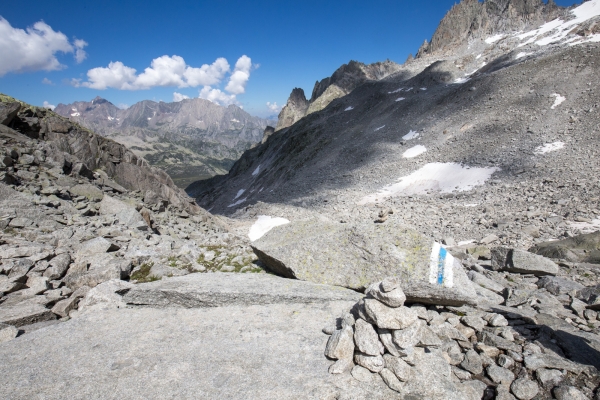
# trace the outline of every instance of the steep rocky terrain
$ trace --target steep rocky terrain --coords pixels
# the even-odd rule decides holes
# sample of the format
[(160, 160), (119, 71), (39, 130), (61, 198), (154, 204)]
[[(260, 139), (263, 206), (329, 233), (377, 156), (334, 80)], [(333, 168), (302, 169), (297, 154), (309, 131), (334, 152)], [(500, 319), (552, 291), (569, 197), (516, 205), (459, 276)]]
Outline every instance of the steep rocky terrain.
[[(430, 43), (392, 74), (353, 82), (353, 67), (344, 66), (339, 82), (352, 82), (339, 97), (302, 117), (314, 103), (296, 88), (283, 119), (296, 122), (275, 132), (267, 128), (260, 144), (245, 152), (227, 175), (191, 185), (188, 190), (212, 215), (192, 204), (166, 180), (175, 198), (119, 178), (123, 162), (157, 182), (163, 178), (121, 146), (52, 114), (7, 99), (0, 104), (1, 149), (0, 220), (4, 228), (0, 240), (0, 350), (1, 398), (78, 398), (425, 399), (600, 399), (600, 213), (598, 83), (600, 0), (589, 1), (569, 10), (534, 0), (465, 1), (453, 8)], [(334, 84), (326, 80), (312, 95), (320, 100)], [(434, 39), (447, 31), (446, 45)]]
[(399, 65), (387, 59), (385, 62), (378, 62), (367, 65), (359, 62), (353, 61), (343, 65), (334, 72), (332, 76), (316, 82), (310, 100), (307, 100), (303, 90), (299, 88), (294, 88), (286, 104), (283, 108), (279, 115), (276, 130), (280, 130), (289, 127), (305, 116), (323, 109), (335, 99), (345, 96), (359, 86), (368, 81), (377, 81), (395, 73), (400, 69)]
[(77, 102), (68, 105), (60, 104), (55, 108), (55, 112), (96, 132), (125, 145), (137, 155), (146, 159), (151, 164), (167, 172), (178, 186), (184, 188), (193, 181), (227, 173), (233, 163), (247, 149), (261, 141), (266, 126), (275, 122), (255, 117), (250, 115), (235, 105), (223, 107), (206, 100), (197, 98), (171, 103), (143, 101), (123, 110), (104, 99), (97, 97), (89, 102)]

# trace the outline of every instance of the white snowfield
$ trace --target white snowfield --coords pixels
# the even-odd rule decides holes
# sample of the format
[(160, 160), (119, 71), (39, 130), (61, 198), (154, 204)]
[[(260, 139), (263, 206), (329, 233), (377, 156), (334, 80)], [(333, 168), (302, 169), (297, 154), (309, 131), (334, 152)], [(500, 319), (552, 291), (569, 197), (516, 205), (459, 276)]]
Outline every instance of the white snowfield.
[(419, 133), (411, 130), (408, 134), (405, 135), (401, 138), (404, 140), (409, 140), (414, 139), (418, 137), (419, 137)]
[(274, 218), (270, 216), (260, 215), (257, 220), (252, 226), (249, 231), (248, 235), (251, 241), (255, 241), (262, 237), (268, 232), (275, 227), (287, 224), (291, 222), (284, 218), (280, 218), (278, 217)]
[(554, 93), (553, 96), (555, 96), (555, 101), (551, 109), (554, 109), (561, 104), (566, 100), (566, 97), (561, 96), (560, 94)]
[(519, 53), (515, 56), (515, 59), (519, 59), (530, 55), (534, 53), (521, 52)]
[(595, 42), (600, 41), (600, 35), (593, 35), (587, 38), (574, 35), (574, 36), (568, 39), (569, 33), (578, 25), (590, 19), (600, 15), (600, 0), (592, 0), (582, 4), (571, 11), (574, 18), (568, 21), (564, 21), (561, 19), (556, 19), (545, 24), (535, 30), (518, 35), (517, 37), (522, 40), (529, 39), (518, 46), (523, 46), (534, 43), (540, 46), (545, 46), (552, 43), (560, 42), (569, 43), (573, 45), (588, 42)]
[(418, 156), (426, 152), (427, 150), (425, 146), (421, 145), (417, 145), (415, 146), (410, 148), (403, 153), (402, 157), (405, 158), (413, 158)]
[(73, 113), (69, 114), (74, 117), (80, 116), (80, 113), (78, 112)]
[(536, 148), (534, 152), (534, 154), (544, 154), (550, 152), (556, 151), (564, 148), (565, 144), (566, 143), (562, 142), (558, 141), (559, 142), (549, 143), (545, 144)]
[(393, 91), (387, 93), (389, 94), (392, 94), (400, 92), (405, 88), (400, 88)]
[(407, 176), (403, 177), (396, 183), (385, 187), (376, 194), (366, 196), (357, 204), (362, 205), (370, 203), (376, 203), (391, 197), (425, 194), (429, 192), (448, 193), (455, 191), (467, 191), (484, 184), (494, 173), (500, 170), (498, 167), (483, 167), (483, 168), (464, 166), (456, 163), (429, 163), (418, 170)]
[(261, 165), (257, 166), (257, 168), (253, 171), (252, 176), (255, 176), (259, 174), (260, 172), (260, 166)]
[(350, 111), (354, 109), (354, 107), (350, 106), (349, 106), (343, 111)]
[(375, 129), (374, 132), (376, 132), (384, 128), (386, 125), (382, 125), (384, 126), (381, 126)]
[(400, 97), (395, 100), (396, 102), (405, 100), (405, 98), (404, 97)]

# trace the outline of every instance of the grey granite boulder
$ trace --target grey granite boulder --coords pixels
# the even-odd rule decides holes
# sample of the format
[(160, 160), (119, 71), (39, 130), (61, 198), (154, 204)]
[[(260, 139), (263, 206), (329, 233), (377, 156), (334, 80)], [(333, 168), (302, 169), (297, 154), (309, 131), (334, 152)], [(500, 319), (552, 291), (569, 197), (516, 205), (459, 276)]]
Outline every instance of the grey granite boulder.
[(146, 222), (140, 213), (132, 206), (112, 197), (105, 195), (100, 203), (99, 213), (102, 215), (115, 215), (121, 224), (128, 226), (137, 226), (141, 224), (146, 225)]
[(573, 262), (577, 262), (600, 263), (600, 231), (592, 233), (579, 235), (574, 237), (561, 240), (541, 243), (532, 247), (530, 251), (543, 256), (555, 259), (562, 259)]
[(521, 250), (502, 247), (492, 249), (492, 265), (493, 269), (526, 274), (543, 275), (556, 275), (559, 270), (559, 266), (549, 259), (536, 254)]
[(433, 256), (435, 243), (407, 227), (393, 223), (353, 225), (315, 219), (302, 221), (297, 221), (275, 228), (252, 244), (253, 250), (264, 264), (275, 273), (285, 277), (363, 290), (372, 283), (388, 277), (397, 277), (408, 301), (430, 304), (451, 305), (476, 304), (476, 294), (459, 261), (448, 254), (441, 264), (438, 263), (438, 255)]

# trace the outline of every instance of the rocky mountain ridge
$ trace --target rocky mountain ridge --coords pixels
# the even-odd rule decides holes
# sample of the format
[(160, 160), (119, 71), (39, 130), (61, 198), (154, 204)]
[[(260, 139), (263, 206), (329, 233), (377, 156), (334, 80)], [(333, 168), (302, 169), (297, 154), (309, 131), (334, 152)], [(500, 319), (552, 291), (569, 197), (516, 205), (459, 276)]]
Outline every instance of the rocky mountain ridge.
[(139, 102), (124, 110), (104, 99), (97, 97), (89, 102), (77, 102), (68, 105), (60, 104), (55, 108), (55, 112), (129, 147), (134, 153), (147, 159), (150, 164), (166, 171), (181, 188), (193, 181), (225, 173), (242, 152), (261, 141), (265, 127), (274, 122), (251, 116), (240, 108), (234, 105), (223, 107), (203, 99), (185, 99), (179, 102), (169, 103), (149, 101)]
[(398, 71), (401, 66), (389, 60), (366, 65), (356, 61), (351, 61), (347, 64), (343, 65), (334, 72), (333, 75), (315, 83), (310, 100), (307, 100), (303, 90), (298, 88), (294, 88), (289, 98), (279, 115), (276, 130), (280, 130), (289, 127), (305, 116), (325, 108), (329, 103), (335, 99), (345, 96), (357, 87), (368, 81), (374, 81), (382, 79)]

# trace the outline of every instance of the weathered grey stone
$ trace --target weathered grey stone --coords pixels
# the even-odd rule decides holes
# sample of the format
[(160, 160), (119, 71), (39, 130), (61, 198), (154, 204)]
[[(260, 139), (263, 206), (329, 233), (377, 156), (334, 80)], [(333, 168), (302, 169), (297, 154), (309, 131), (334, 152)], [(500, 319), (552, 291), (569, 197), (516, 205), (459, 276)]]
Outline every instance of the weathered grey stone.
[(473, 316), (465, 316), (461, 318), (461, 322), (462, 322), (466, 325), (474, 329), (478, 332), (482, 331), (486, 324), (482, 318), (481, 317)]
[(483, 366), (481, 358), (477, 352), (473, 350), (469, 350), (465, 353), (465, 357), (460, 366), (467, 371), (471, 372), (473, 374), (478, 375), (483, 372)]
[(558, 356), (551, 354), (548, 353), (544, 354), (532, 354), (524, 356), (524, 363), (527, 368), (535, 371), (541, 368), (552, 369), (557, 369), (566, 370), (577, 374), (582, 372), (582, 367), (577, 364)]
[(86, 257), (91, 255), (113, 251), (119, 248), (113, 244), (106, 239), (101, 237), (98, 237), (87, 241), (81, 244), (77, 251), (77, 257)]
[(18, 336), (18, 332), (19, 330), (15, 327), (11, 325), (0, 323), (0, 343), (6, 342), (11, 340)]
[(36, 298), (31, 300), (23, 301), (11, 306), (3, 305), (0, 309), (0, 323), (11, 325), (18, 327), (38, 322), (56, 319), (56, 316), (48, 309), (42, 305), (36, 302)]
[(30, 276), (27, 281), (26, 285), (27, 285), (28, 289), (23, 290), (23, 296), (32, 296), (37, 295), (43, 293), (51, 288), (48, 277)]
[(142, 224), (147, 227), (146, 222), (140, 213), (134, 207), (112, 197), (105, 195), (100, 203), (99, 212), (102, 215), (114, 215), (122, 225), (131, 226)]
[(535, 371), (535, 373), (538, 381), (541, 386), (545, 389), (550, 389), (558, 385), (565, 379), (565, 375), (559, 370), (553, 369), (540, 368)]
[(510, 386), (504, 385), (498, 385), (496, 388), (496, 400), (515, 400), (516, 398), (510, 392)]
[(495, 365), (491, 365), (486, 368), (487, 375), (491, 378), (493, 382), (499, 384), (503, 384), (508, 385), (514, 381), (515, 377), (513, 372), (505, 368)]
[(476, 304), (476, 295), (460, 263), (456, 259), (451, 272), (447, 270), (447, 274), (453, 274), (453, 286), (449, 287), (449, 279), (442, 285), (430, 283), (430, 261), (433, 242), (403, 226), (392, 223), (356, 225), (328, 222), (313, 220), (297, 221), (277, 227), (258, 240), (253, 242), (252, 247), (259, 258), (269, 269), (282, 276), (358, 289), (365, 289), (372, 282), (388, 277), (397, 277), (402, 283), (402, 288), (408, 300), (427, 304), (460, 305), (468, 303)]
[(17, 114), (21, 108), (21, 104), (18, 102), (0, 102), (0, 124), (8, 126), (13, 119)]
[(357, 352), (354, 355), (354, 362), (358, 365), (362, 366), (370, 371), (375, 373), (379, 373), (383, 369), (385, 364), (382, 355), (373, 356)]
[(383, 380), (388, 386), (391, 389), (398, 392), (402, 392), (404, 385), (401, 383), (393, 372), (386, 368), (383, 368), (379, 373), (381, 376)]
[[(351, 301), (355, 302), (363, 296), (351, 290), (296, 280), (288, 280), (266, 274), (223, 274), (192, 274), (149, 283), (138, 284), (124, 296), (124, 301), (129, 304), (136, 305), (150, 305), (154, 307), (215, 307), (227, 304), (241, 304), (300, 303), (306, 303), (330, 301)], [(353, 344), (353, 332), (351, 338)]]
[(352, 360), (353, 359), (340, 359), (330, 366), (329, 370), (328, 370), (330, 374), (342, 374), (349, 371), (353, 368), (354, 364)]
[(90, 184), (79, 184), (69, 188), (69, 193), (74, 197), (82, 196), (86, 197), (90, 201), (99, 201), (103, 199), (104, 193), (97, 186)]
[(2, 296), (11, 293), (15, 292), (22, 289), (26, 288), (26, 286), (24, 283), (12, 280), (0, 283), (0, 293)]
[(530, 251), (549, 258), (558, 259), (562, 259), (573, 262), (593, 262), (591, 255), (600, 250), (600, 232), (594, 232), (594, 233), (578, 235), (574, 237), (556, 241), (540, 243), (532, 247)]
[(433, 332), (431, 328), (423, 324), (419, 332), (419, 340), (416, 346), (429, 348), (432, 347), (438, 347), (442, 345), (442, 342), (438, 336)]
[[(402, 290), (399, 286), (389, 290), (384, 290), (384, 286), (383, 282), (378, 282), (371, 285), (366, 289), (365, 293), (366, 295), (378, 300), (386, 305), (390, 307), (400, 307), (404, 305), (406, 298)], [(390, 284), (388, 284), (388, 289), (390, 288)]]
[(481, 339), (480, 341), (487, 345), (491, 346), (496, 347), (503, 350), (509, 350), (517, 352), (521, 352), (521, 346), (518, 345), (510, 341), (488, 332), (483, 332), (481, 335)]
[(371, 324), (359, 318), (356, 322), (354, 326), (354, 341), (357, 349), (363, 353), (375, 356), (380, 354), (379, 341), (377, 333)]
[(513, 365), (514, 367), (514, 362), (515, 360), (511, 357), (507, 355), (503, 354), (500, 354), (497, 361), (498, 365), (504, 368), (510, 369)]
[(409, 381), (411, 379), (413, 372), (413, 368), (403, 360), (399, 357), (395, 357), (389, 354), (384, 355), (385, 368), (393, 372), (398, 379), (403, 382)]
[(353, 331), (351, 327), (348, 326), (342, 329), (337, 330), (331, 335), (327, 343), (325, 352), (325, 356), (336, 360), (343, 359), (352, 359), (354, 352), (354, 348)]
[(503, 315), (499, 314), (495, 314), (488, 319), (488, 324), (493, 327), (501, 327), (508, 326), (508, 322), (507, 320)]
[(539, 288), (545, 288), (549, 292), (556, 296), (563, 294), (569, 293), (574, 291), (577, 292), (585, 287), (581, 284), (571, 280), (563, 277), (549, 276), (543, 276), (536, 283)]
[(373, 373), (367, 369), (359, 365), (355, 365), (352, 369), (351, 373), (354, 378), (359, 381), (365, 383), (369, 383), (373, 381), (374, 373)]
[(61, 317), (66, 317), (69, 315), (70, 311), (76, 309), (79, 301), (79, 298), (72, 296), (70, 298), (66, 299), (60, 301), (55, 304), (51, 311), (55, 314), (59, 315)]
[(12, 247), (6, 248), (0, 251), (0, 258), (4, 259), (13, 258), (19, 258), (35, 256), (46, 251), (51, 250), (50, 248), (38, 245), (27, 245), (23, 246), (17, 247)]
[(484, 288), (492, 291), (502, 296), (505, 287), (493, 280), (489, 278), (482, 274), (475, 271), (469, 271), (467, 275), (473, 282)]
[(424, 323), (420, 321), (418, 321), (403, 329), (393, 330), (392, 333), (393, 341), (399, 348), (404, 349), (416, 346), (419, 342), (421, 337), (420, 332), (421, 328)]
[(499, 247), (492, 250), (492, 266), (496, 269), (519, 273), (539, 275), (556, 275), (559, 270), (558, 265), (546, 258), (526, 251), (501, 247)]
[(539, 391), (538, 385), (533, 381), (527, 378), (521, 378), (514, 381), (513, 382), (510, 387), (512, 392), (518, 400), (529, 400), (536, 396)]
[(33, 268), (34, 264), (33, 260), (27, 259), (19, 259), (15, 260), (5, 261), (5, 268), (9, 271), (7, 277), (12, 278), (25, 275)]
[(366, 313), (375, 324), (380, 328), (396, 330), (397, 329), (404, 329), (415, 323), (418, 319), (417, 313), (413, 310), (407, 307), (391, 308), (374, 299), (365, 299), (364, 304)]
[(499, 349), (495, 347), (486, 345), (481, 343), (477, 343), (476, 345), (476, 349), (481, 353), (479, 354), (484, 354), (488, 357), (492, 358), (496, 358), (500, 353)]
[(379, 328), (377, 330), (379, 334), (379, 338), (381, 342), (384, 346), (387, 351), (394, 356), (399, 357), (400, 353), (396, 345), (393, 340), (392, 331), (387, 329)]
[(557, 400), (585, 400), (589, 398), (576, 388), (572, 386), (561, 386), (554, 389), (553, 393)]
[(49, 264), (49, 268), (44, 271), (43, 275), (51, 280), (61, 279), (64, 276), (68, 269), (71, 261), (71, 257), (68, 253), (64, 253), (57, 256), (50, 260)]

